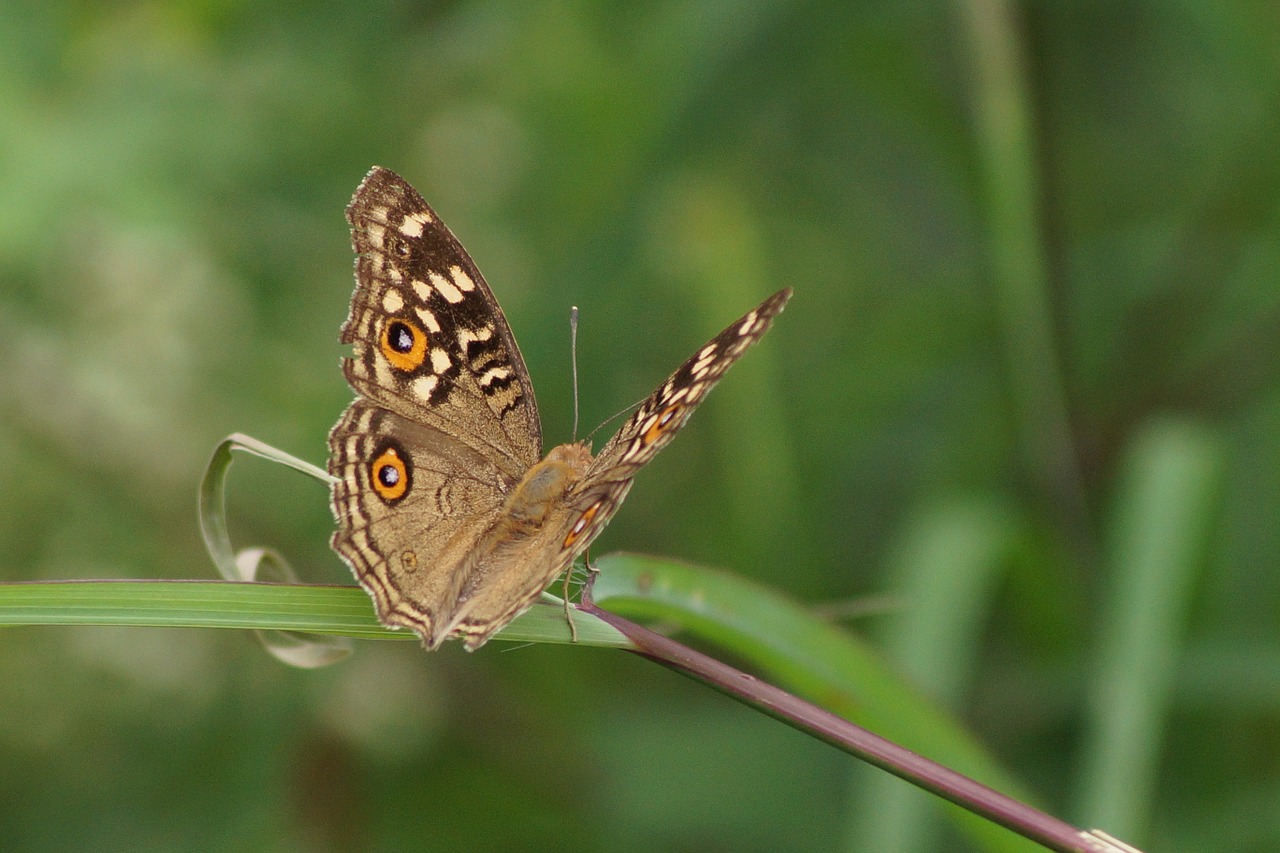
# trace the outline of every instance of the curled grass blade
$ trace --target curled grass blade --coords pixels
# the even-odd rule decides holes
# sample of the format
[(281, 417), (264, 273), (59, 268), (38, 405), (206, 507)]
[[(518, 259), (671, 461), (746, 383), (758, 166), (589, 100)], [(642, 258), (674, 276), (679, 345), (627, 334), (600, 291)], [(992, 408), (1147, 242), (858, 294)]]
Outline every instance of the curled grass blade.
[(216, 448), (200, 484), (199, 497), (199, 521), (204, 542), (221, 575), (229, 581), (245, 580), (237, 563), (235, 550), (232, 546), (226, 522), (225, 499), (226, 478), (233, 460), (233, 452), (243, 452), (289, 467), (330, 486), (336, 479), (320, 468), (244, 434), (235, 433), (223, 440)]
[[(263, 577), (295, 584), (298, 579), (283, 556), (268, 549), (254, 548), (236, 552), (231, 543), (226, 518), (225, 488), (227, 476), (236, 451), (247, 453), (290, 467), (328, 485), (335, 479), (315, 466), (250, 437), (239, 433), (227, 437), (215, 449), (200, 486), (198, 507), (201, 532), (207, 549), (220, 574), (229, 581), (254, 581)], [(308, 636), (295, 632), (275, 632), (260, 632), (260, 639), (269, 652), (284, 662), (294, 666), (313, 668), (334, 663), (354, 651), (349, 639), (339, 636)]]

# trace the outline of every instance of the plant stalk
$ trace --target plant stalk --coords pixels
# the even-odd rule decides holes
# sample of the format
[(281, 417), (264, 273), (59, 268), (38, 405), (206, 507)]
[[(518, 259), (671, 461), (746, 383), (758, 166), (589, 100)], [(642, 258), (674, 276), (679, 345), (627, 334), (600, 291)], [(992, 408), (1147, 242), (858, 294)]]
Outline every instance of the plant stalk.
[(1064, 853), (1115, 853), (1136, 850), (1099, 833), (1083, 831), (1011, 798), (879, 736), (809, 702), (672, 639), (594, 605), (588, 584), (577, 607), (609, 624), (631, 641), (634, 647), (625, 649), (683, 674), (974, 813), (979, 814), (1046, 848)]

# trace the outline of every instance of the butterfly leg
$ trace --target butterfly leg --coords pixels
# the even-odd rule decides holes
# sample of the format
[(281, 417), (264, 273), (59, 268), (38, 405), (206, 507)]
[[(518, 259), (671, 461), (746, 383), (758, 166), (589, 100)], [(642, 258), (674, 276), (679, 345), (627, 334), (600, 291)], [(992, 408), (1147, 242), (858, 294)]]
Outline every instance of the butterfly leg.
[[(574, 569), (572, 565), (563, 574), (563, 589), (562, 600), (566, 618), (570, 630), (572, 643), (577, 643), (578, 637), (570, 600), (570, 583)], [(584, 554), (584, 566), (588, 573), (585, 583), (589, 584), (599, 570), (590, 563), (589, 547)]]
[(571, 608), (569, 583), (572, 572), (572, 566), (564, 572), (563, 591), (563, 604), (566, 620), (568, 624), (571, 636), (571, 643), (577, 644), (578, 639), (577, 632)]

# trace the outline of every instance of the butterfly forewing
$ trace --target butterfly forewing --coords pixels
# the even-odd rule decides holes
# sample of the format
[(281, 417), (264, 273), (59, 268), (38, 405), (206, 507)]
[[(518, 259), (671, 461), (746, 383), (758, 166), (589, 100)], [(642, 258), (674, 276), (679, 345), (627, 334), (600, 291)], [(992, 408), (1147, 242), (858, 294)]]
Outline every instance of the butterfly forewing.
[(358, 393), (410, 418), (441, 424), (464, 440), (511, 460), (508, 470), (515, 475), (541, 458), (541, 433), (535, 397), (522, 356), (493, 295), (469, 255), (416, 190), (392, 171), (375, 167), (364, 180), (346, 210), (355, 251), (357, 287), (341, 341), (354, 344), (354, 356), (343, 363), (348, 380)]
[(579, 490), (585, 492), (604, 482), (615, 482), (630, 477), (668, 444), (708, 393), (745, 351), (764, 335), (792, 295), (792, 289), (788, 288), (776, 293), (722, 331), (676, 369), (666, 381), (641, 403), (627, 421), (599, 452)]

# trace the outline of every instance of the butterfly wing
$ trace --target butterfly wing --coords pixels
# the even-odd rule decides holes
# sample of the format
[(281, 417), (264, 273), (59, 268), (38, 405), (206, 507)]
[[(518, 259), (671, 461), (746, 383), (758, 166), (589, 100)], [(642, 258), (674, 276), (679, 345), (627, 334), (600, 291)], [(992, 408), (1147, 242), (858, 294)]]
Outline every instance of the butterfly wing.
[(356, 400), (345, 412), (329, 435), (329, 472), (338, 478), (331, 491), (332, 506), (339, 523), (331, 543), (372, 598), (383, 624), (412, 628), (434, 647), (448, 634), (440, 628), (452, 622), (466, 575), (457, 568), (464, 564), (476, 541), (495, 523), (502, 505), (506, 476), (494, 463), (457, 438), (364, 400)]
[(628, 420), (598, 453), (580, 487), (583, 492), (631, 477), (669, 443), (709, 392), (737, 360), (768, 331), (774, 319), (784, 308), (793, 293), (787, 288), (776, 293), (723, 330), (675, 370), (665, 382), (640, 404)]
[[(529, 607), (551, 580), (568, 568), (599, 534), (619, 508), (633, 482), (634, 475), (673, 439), (698, 405), (732, 365), (767, 332), (774, 318), (783, 310), (793, 291), (785, 288), (742, 317), (702, 347), (646, 399), (592, 461), (583, 476), (569, 489), (563, 504), (539, 532), (536, 541), (526, 543), (526, 556), (487, 580), (485, 586), (461, 606), (454, 617), (456, 633), (465, 636), (468, 649), (477, 648), (514, 617)], [(572, 447), (555, 448), (552, 453)]]
[(466, 561), (477, 542), (494, 526), (504, 495), (541, 456), (540, 426), (533, 390), (521, 355), (496, 300), (465, 250), (419, 194), (396, 173), (375, 167), (363, 181), (346, 210), (356, 254), (356, 287), (340, 340), (353, 345), (353, 355), (343, 361), (345, 375), (358, 396), (329, 434), (329, 472), (339, 479), (330, 496), (338, 526), (331, 543), (372, 597), (384, 623), (415, 628), (432, 647), (444, 638), (440, 628), (451, 623), (467, 578)]
[(541, 430), (534, 393), (522, 356), (495, 298), (466, 251), (414, 188), (392, 171), (375, 167), (363, 181), (346, 210), (357, 260), (355, 289), (348, 318), (341, 331), (341, 342), (353, 344), (353, 357), (343, 360), (346, 379), (358, 394), (413, 421), (433, 425), (467, 443), (516, 478), (541, 457)]

